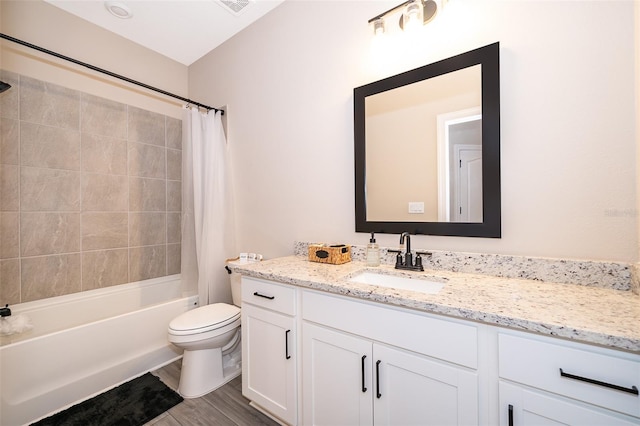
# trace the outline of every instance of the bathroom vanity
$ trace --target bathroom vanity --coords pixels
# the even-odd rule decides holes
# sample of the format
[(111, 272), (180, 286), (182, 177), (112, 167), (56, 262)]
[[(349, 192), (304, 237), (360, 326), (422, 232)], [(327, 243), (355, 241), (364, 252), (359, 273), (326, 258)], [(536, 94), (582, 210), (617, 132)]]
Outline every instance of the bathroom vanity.
[[(256, 406), (287, 424), (311, 424), (536, 425), (542, 422), (584, 425), (640, 425), (640, 297), (625, 291), (442, 271), (400, 272), (387, 265), (372, 269), (359, 262), (340, 265), (315, 264), (293, 255), (235, 269), (243, 274), (242, 332), (243, 336), (243, 392)], [(434, 293), (394, 288), (352, 280), (364, 271), (380, 276), (426, 279), (444, 284)]]

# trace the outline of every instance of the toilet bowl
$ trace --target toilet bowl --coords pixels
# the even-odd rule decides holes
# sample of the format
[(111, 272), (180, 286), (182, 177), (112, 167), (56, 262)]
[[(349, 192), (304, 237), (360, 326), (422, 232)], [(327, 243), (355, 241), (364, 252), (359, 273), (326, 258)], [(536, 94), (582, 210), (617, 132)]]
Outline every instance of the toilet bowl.
[(184, 350), (178, 393), (185, 398), (196, 398), (204, 395), (218, 388), (237, 376), (241, 373), (241, 354), (240, 333), (241, 309), (240, 278), (239, 274), (231, 273), (232, 296), (234, 305), (223, 303), (216, 303), (199, 307), (181, 314), (170, 322), (168, 330), (168, 341)]

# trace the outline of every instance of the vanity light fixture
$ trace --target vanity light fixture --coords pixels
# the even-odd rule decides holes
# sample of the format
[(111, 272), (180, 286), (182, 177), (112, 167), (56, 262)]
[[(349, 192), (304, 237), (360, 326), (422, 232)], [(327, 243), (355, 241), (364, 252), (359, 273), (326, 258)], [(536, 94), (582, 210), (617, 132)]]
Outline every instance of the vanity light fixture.
[(403, 30), (407, 31), (430, 22), (435, 18), (438, 12), (448, 0), (408, 0), (372, 18), (367, 22), (373, 25), (374, 35), (378, 36), (384, 34), (386, 29), (385, 25), (385, 20), (387, 16), (397, 12), (402, 9), (402, 13), (399, 20), (399, 27)]

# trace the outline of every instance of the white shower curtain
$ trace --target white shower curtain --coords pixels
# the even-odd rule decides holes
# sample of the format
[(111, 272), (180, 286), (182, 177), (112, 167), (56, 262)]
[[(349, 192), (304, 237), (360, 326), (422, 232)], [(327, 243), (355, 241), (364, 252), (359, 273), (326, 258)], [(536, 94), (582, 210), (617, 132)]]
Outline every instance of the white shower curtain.
[(224, 268), (226, 259), (235, 256), (235, 244), (232, 187), (230, 179), (227, 145), (221, 118), (223, 113), (211, 111), (205, 114), (194, 108), (186, 107), (183, 114), (182, 189), (182, 216), (181, 277), (187, 288), (193, 288), (196, 281), (201, 306), (217, 302), (231, 302), (231, 296), (228, 277)]

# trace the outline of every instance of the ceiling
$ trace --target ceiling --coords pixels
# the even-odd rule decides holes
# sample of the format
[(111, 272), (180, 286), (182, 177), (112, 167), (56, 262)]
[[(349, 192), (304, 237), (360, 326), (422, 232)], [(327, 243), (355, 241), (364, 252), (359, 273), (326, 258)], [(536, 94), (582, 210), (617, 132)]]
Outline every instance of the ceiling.
[(124, 9), (128, 8), (133, 16), (125, 19), (114, 16), (106, 7), (107, 2), (100, 0), (44, 0), (49, 3), (81, 18), (188, 66), (282, 3), (285, 0), (112, 0)]

